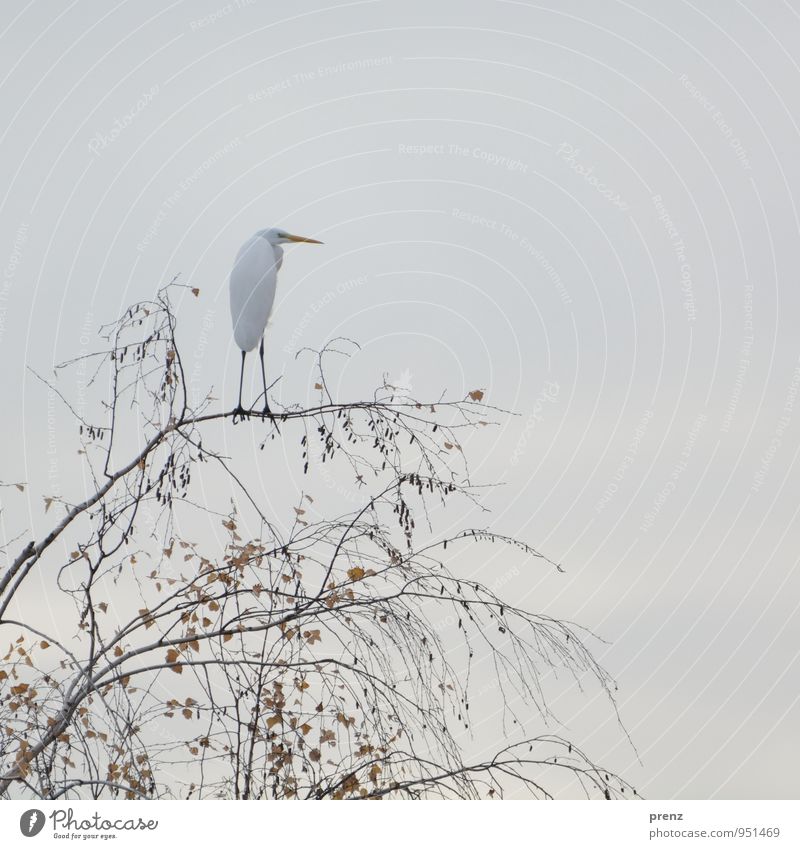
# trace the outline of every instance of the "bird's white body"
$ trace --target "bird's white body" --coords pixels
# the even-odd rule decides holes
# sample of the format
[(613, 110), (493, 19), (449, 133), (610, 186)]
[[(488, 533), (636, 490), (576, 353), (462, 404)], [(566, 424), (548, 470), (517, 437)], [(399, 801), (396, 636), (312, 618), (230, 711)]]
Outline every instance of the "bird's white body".
[(283, 250), (280, 244), (304, 242), (321, 245), (317, 240), (306, 237), (293, 235), (279, 228), (270, 228), (256, 233), (242, 245), (237, 254), (230, 278), (230, 304), (235, 342), (242, 352), (238, 404), (234, 412), (243, 418), (250, 414), (242, 407), (242, 392), (246, 354), (260, 345), (259, 352), (263, 387), (264, 415), (271, 415), (267, 398), (267, 387), (264, 362), (264, 334), (274, 303), (277, 284), (277, 274), (283, 261)]
[(277, 273), (281, 266), (283, 258), (283, 250), (280, 245), (271, 243), (266, 234), (271, 231), (259, 231), (244, 243), (238, 252), (230, 278), (230, 303), (235, 343), (242, 351), (249, 352), (255, 349), (262, 339), (275, 299), (277, 284)]

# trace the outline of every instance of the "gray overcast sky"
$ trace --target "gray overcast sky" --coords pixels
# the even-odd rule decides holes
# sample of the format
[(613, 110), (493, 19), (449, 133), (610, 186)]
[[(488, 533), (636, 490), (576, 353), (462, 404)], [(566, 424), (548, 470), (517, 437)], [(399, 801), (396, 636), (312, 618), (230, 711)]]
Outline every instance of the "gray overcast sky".
[[(285, 261), (268, 341), (268, 367), (286, 404), (306, 398), (313, 378), (294, 351), (345, 334), (364, 346), (336, 385), (343, 398), (370, 391), (384, 373), (420, 396), (485, 388), (490, 401), (520, 413), (470, 446), (476, 475), (507, 484), (488, 497), (496, 529), (525, 538), (565, 566), (564, 576), (475, 558), (463, 567), (534, 609), (576, 620), (608, 640), (599, 657), (619, 681), (619, 711), (640, 753), (640, 764), (596, 694), (557, 696), (556, 710), (571, 734), (650, 797), (794, 797), (797, 793), (795, 754), (800, 750), (798, 513), (800, 436), (799, 233), (800, 8), (793, 2), (696, 2), (364, 0), (357, 2), (51, 2), (9, 6), (0, 34), (0, 174), (0, 395), (4, 402), (1, 480), (30, 482), (25, 495), (2, 489), (1, 535), (46, 528), (41, 493), (80, 494), (73, 451), (45, 392), (25, 367), (43, 370), (92, 346), (98, 326), (178, 273), (202, 292), (180, 305), (193, 388), (235, 401), (238, 357), (230, 335), (226, 283), (235, 249), (255, 230), (275, 224), (325, 240), (324, 248), (294, 247)], [(228, 448), (240, 457), (255, 449), (240, 430)]]

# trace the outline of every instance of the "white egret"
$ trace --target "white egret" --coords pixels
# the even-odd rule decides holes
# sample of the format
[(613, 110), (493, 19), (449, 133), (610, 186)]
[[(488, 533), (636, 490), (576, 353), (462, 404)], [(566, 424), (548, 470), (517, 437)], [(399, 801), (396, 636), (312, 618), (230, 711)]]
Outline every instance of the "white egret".
[(238, 405), (235, 412), (243, 417), (247, 414), (242, 405), (242, 389), (246, 354), (260, 345), (259, 351), (264, 392), (264, 414), (271, 416), (267, 398), (267, 389), (264, 362), (264, 333), (274, 302), (277, 283), (277, 273), (283, 262), (283, 249), (281, 245), (287, 243), (302, 243), (323, 244), (315, 239), (293, 235), (280, 228), (271, 228), (258, 231), (244, 243), (237, 254), (230, 278), (230, 303), (234, 338), (242, 354)]

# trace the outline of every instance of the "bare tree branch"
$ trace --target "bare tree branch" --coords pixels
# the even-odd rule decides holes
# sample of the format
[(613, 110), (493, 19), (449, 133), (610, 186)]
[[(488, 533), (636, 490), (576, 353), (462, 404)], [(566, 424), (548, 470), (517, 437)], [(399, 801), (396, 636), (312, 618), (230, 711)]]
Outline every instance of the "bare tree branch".
[[(528, 612), (479, 582), (458, 576), (465, 546), (495, 545), (532, 564), (564, 571), (535, 548), (482, 526), (436, 535), (436, 511), (457, 499), (477, 507), (483, 488), (471, 481), (462, 439), (505, 413), (486, 404), (479, 389), (458, 400), (416, 401), (384, 381), (368, 401), (336, 402), (327, 363), (349, 340), (337, 340), (314, 354), (319, 403), (286, 406), (275, 420), (251, 411), (242, 426), (263, 428), (263, 444), (280, 439), (304, 476), (325, 475), (347, 487), (353, 498), (321, 507), (305, 487), (282, 521), (248, 481), (249, 472), (211, 443), (235, 413), (190, 405), (170, 294), (174, 283), (103, 330), (107, 348), (59, 367), (60, 376), (91, 361), (93, 390), (108, 386), (109, 396), (97, 400), (97, 422), (55, 389), (76, 423), (76, 441), (93, 490), (65, 508), (65, 516), (9, 557), (0, 577), (0, 634), (10, 639), (0, 676), (0, 794), (48, 798), (320, 798), (552, 796), (547, 784), (556, 772), (570, 775), (576, 792), (601, 799), (634, 796), (632, 787), (595, 764), (571, 742), (541, 729), (553, 720), (547, 697), (546, 671), (566, 669), (580, 687), (590, 678), (613, 702), (614, 683), (591, 654), (592, 634), (568, 622)], [(507, 744), (487, 760), (472, 761), (464, 745), (476, 727), (471, 714), (493, 700)], [(28, 585), (35, 573), (65, 621), (57, 636)], [(476, 670), (492, 686), (476, 693)]]

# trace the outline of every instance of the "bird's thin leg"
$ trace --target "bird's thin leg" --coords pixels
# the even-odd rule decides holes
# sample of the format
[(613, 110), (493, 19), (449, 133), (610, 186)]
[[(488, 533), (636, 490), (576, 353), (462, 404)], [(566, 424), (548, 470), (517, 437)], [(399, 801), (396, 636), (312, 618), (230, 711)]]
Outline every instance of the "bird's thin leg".
[(239, 393), (238, 400), (238, 404), (234, 411), (234, 421), (237, 414), (243, 421), (246, 415), (246, 412), (243, 407), (242, 402), (243, 381), (246, 352), (242, 350)]
[(264, 393), (264, 414), (272, 417), (272, 413), (269, 407), (267, 395), (267, 390), (264, 360), (264, 339), (262, 335), (259, 352), (261, 368), (263, 389)]

